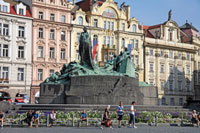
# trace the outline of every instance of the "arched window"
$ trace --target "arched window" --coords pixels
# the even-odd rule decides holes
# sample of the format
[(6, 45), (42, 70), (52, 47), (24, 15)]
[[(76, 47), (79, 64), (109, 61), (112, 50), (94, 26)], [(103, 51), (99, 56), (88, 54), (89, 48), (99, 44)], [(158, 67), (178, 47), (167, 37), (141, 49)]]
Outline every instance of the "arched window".
[(132, 26), (132, 32), (136, 32), (136, 25), (134, 23)]
[(125, 40), (126, 39), (122, 38), (121, 43), (121, 47), (125, 47)]
[(79, 25), (83, 25), (83, 18), (80, 16), (79, 15), (78, 22)]

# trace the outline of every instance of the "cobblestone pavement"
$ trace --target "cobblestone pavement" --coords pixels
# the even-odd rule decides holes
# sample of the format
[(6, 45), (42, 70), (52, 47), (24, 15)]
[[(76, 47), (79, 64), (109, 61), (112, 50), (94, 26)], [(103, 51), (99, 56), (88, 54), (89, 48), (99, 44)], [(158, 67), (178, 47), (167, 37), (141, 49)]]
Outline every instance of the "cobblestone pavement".
[(200, 128), (194, 127), (179, 127), (161, 126), (157, 127), (145, 126), (138, 126), (138, 128), (136, 129), (132, 128), (128, 128), (124, 127), (120, 128), (114, 127), (114, 129), (106, 128), (102, 130), (98, 127), (87, 127), (89, 128), (83, 127), (79, 128), (75, 127), (74, 128), (70, 127), (57, 127), (47, 128), (43, 127), (37, 128), (10, 128), (6, 127), (2, 129), (0, 129), (0, 133), (123, 133), (121, 132), (126, 133), (200, 133)]

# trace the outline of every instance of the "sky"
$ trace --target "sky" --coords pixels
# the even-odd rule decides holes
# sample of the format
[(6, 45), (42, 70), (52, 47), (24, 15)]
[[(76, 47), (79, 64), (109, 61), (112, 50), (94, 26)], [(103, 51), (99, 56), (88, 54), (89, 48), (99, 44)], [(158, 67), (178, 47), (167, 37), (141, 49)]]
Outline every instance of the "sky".
[[(179, 26), (179, 27), (186, 23), (186, 20), (188, 20), (188, 23), (192, 23), (192, 25), (200, 31), (200, 0), (114, 0), (116, 3), (117, 1), (119, 6), (122, 2), (125, 2), (126, 5), (130, 5), (131, 7), (131, 17), (134, 17), (139, 20), (141, 24), (146, 25), (154, 25), (164, 23), (168, 18), (168, 13), (171, 8), (172, 10), (172, 20), (174, 20)], [(81, 0), (76, 0), (79, 1)]]

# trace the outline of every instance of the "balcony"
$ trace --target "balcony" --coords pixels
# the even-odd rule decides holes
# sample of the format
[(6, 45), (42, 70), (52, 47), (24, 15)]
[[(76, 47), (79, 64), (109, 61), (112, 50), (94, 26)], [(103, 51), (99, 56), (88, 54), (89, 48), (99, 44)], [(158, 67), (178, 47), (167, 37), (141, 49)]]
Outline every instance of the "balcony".
[(114, 49), (115, 51), (115, 48), (116, 50), (115, 45), (111, 45), (107, 44), (108, 45), (102, 45), (104, 46), (101, 48), (105, 49)]
[(8, 84), (9, 82), (10, 81), (6, 78), (7, 79), (1, 78), (0, 80), (0, 84)]

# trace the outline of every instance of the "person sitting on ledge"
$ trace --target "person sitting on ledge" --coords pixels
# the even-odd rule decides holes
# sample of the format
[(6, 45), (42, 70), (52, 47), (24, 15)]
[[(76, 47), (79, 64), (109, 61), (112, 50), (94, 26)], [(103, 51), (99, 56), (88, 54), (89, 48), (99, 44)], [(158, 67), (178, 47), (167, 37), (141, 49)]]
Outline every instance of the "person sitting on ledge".
[(56, 119), (56, 114), (53, 109), (50, 115), (50, 123), (49, 127), (52, 127), (53, 125), (53, 123)]
[(88, 123), (87, 114), (85, 110), (83, 110), (83, 112), (81, 114), (80, 119), (78, 123), (78, 127), (81, 127), (81, 123), (84, 122), (86, 122), (86, 126), (88, 126)]
[(191, 120), (192, 124), (196, 124), (198, 128), (199, 126), (199, 120), (195, 109), (194, 111), (193, 109), (192, 116)]

